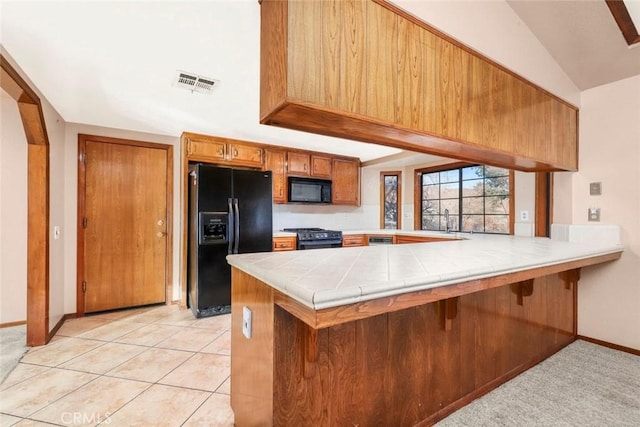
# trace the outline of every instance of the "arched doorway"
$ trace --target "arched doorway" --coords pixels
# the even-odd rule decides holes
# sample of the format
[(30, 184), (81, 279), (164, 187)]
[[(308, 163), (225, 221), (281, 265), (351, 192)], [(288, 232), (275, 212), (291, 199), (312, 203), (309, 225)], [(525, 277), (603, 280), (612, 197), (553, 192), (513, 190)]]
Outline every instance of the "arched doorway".
[(0, 54), (0, 64), (1, 68), (0, 83), (1, 88), (16, 100), (24, 128), (28, 145), (27, 152), (28, 163), (27, 170), (27, 203), (28, 207), (27, 234), (27, 346), (45, 345), (50, 340), (49, 331), (49, 142), (42, 107), (38, 96), (12, 66), (4, 56)]

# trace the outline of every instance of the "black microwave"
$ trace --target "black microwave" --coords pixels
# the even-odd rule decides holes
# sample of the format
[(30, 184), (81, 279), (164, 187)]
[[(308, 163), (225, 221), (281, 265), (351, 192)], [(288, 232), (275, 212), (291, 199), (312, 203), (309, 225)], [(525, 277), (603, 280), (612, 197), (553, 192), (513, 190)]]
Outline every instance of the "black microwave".
[(288, 201), (294, 203), (331, 203), (331, 192), (332, 185), (331, 181), (310, 178), (288, 177)]

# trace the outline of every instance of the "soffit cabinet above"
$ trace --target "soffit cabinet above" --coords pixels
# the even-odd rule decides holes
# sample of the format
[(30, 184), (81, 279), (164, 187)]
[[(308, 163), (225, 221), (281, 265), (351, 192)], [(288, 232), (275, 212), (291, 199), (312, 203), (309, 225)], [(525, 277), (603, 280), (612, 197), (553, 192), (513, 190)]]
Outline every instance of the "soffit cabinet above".
[(261, 123), (395, 147), (415, 151), (527, 171), (577, 170), (577, 108), (439, 32), (401, 9), (382, 0), (294, 1), (262, 0), (261, 8)]

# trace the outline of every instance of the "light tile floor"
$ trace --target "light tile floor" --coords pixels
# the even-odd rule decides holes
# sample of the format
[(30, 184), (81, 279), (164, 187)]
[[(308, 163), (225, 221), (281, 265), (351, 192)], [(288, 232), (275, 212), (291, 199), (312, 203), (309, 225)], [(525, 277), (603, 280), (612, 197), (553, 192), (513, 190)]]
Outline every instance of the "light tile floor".
[(81, 426), (98, 425), (123, 426), (233, 426), (233, 413), (230, 407), (230, 314), (196, 320), (189, 310), (181, 310), (176, 306), (160, 306), (108, 313), (76, 319), (67, 320), (47, 346), (31, 348), (15, 369), (0, 386), (0, 426)]

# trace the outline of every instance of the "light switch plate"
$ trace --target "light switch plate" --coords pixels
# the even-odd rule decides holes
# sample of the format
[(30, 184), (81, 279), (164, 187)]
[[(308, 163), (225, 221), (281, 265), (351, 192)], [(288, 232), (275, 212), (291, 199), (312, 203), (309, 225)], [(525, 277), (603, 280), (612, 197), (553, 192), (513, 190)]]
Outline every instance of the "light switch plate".
[(601, 195), (601, 182), (592, 182), (589, 187), (590, 189), (590, 195)]
[(247, 306), (243, 306), (243, 312), (242, 331), (244, 336), (248, 339), (250, 339), (252, 334), (252, 312)]
[(600, 208), (589, 208), (588, 213), (588, 221), (597, 222), (601, 221), (600, 220)]

